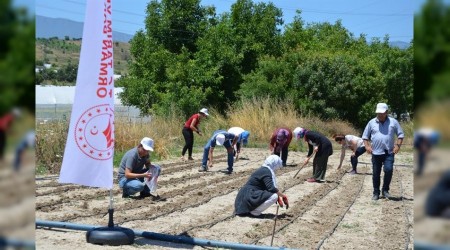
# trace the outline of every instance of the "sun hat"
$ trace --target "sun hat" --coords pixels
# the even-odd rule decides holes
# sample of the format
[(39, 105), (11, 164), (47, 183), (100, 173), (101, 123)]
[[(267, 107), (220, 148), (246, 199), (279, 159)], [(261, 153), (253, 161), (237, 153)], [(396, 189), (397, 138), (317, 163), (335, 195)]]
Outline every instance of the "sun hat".
[(154, 151), (153, 146), (154, 148), (154, 143), (153, 139), (152, 139), (148, 137), (144, 137), (141, 141), (142, 142), (140, 142), (145, 150), (150, 151)]
[(296, 127), (293, 132), (296, 139), (303, 138), (305, 133), (305, 129), (300, 127)]
[(245, 146), (246, 145), (248, 144), (248, 139), (250, 134), (249, 131), (244, 130), (241, 134), (242, 142)]
[(216, 137), (216, 144), (219, 145), (223, 145), (223, 144), (225, 140), (225, 135), (223, 134), (218, 134)]
[(208, 109), (204, 108), (203, 108), (198, 112), (205, 114), (207, 116), (209, 116), (208, 111)]
[(376, 113), (385, 113), (388, 109), (388, 105), (385, 103), (378, 103), (376, 109)]

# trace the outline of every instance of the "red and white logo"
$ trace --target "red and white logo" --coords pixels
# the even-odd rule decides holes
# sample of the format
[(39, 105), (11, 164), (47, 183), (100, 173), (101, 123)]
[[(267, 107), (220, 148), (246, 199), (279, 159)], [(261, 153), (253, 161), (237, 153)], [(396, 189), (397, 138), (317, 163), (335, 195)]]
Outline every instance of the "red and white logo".
[(105, 160), (109, 159), (113, 156), (114, 144), (114, 110), (107, 104), (103, 104), (92, 107), (85, 111), (78, 120), (75, 127), (75, 140), (78, 147), (84, 154), (94, 159), (101, 160)]

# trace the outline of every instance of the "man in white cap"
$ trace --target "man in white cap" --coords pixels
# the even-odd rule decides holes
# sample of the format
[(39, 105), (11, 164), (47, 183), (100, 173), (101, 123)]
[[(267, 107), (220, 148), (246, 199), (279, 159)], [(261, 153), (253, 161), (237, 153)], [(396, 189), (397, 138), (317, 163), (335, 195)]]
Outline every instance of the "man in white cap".
[(230, 127), (232, 128), (228, 129), (228, 132), (238, 136), (238, 139), (236, 145), (233, 150), (234, 150), (235, 161), (237, 161), (239, 159), (239, 155), (241, 151), (241, 147), (242, 143), (245, 147), (248, 143), (249, 135), (250, 135), (249, 131), (242, 129), (244, 128), (236, 127)]
[[(394, 155), (400, 151), (404, 136), (403, 130), (397, 120), (388, 116), (388, 107), (386, 103), (378, 103), (376, 109), (377, 116), (369, 121), (365, 128), (362, 138), (364, 141), (365, 147), (368, 154), (372, 154), (373, 175), (372, 177), (374, 190), (372, 200), (378, 200), (380, 196), (380, 180), (381, 170), (384, 164), (384, 177), (382, 191), (382, 195), (386, 198), (390, 198), (389, 188), (393, 173)], [(395, 135), (398, 138), (395, 140)]]
[(135, 193), (140, 192), (139, 198), (151, 197), (155, 200), (162, 199), (158, 196), (153, 196), (150, 192), (149, 187), (145, 184), (144, 179), (157, 178), (160, 173), (160, 166), (158, 165), (151, 164), (150, 159), (150, 152), (154, 151), (154, 142), (152, 138), (144, 137), (138, 146), (126, 152), (123, 157), (119, 166), (118, 177), (119, 186), (123, 189), (123, 198), (127, 198)]
[(213, 167), (213, 152), (216, 145), (223, 145), (227, 150), (228, 159), (227, 160), (228, 164), (228, 168), (225, 172), (227, 175), (232, 174), (233, 170), (233, 161), (234, 163), (233, 154), (233, 149), (239, 137), (235, 135), (224, 130), (215, 130), (213, 135), (204, 147), (204, 151), (201, 168), (198, 170), (201, 172), (206, 172), (209, 168)]

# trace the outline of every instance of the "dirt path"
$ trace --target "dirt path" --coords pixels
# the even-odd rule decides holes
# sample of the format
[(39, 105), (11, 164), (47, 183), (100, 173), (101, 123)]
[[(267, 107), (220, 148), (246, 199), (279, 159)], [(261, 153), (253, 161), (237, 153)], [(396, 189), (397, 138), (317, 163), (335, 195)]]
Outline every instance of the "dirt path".
[[(308, 166), (301, 170), (297, 177), (293, 178), (305, 156), (305, 153), (289, 152), (288, 166), (276, 172), (279, 186), (288, 195), (291, 205), (289, 209), (279, 208), (273, 246), (281, 247), (313, 249), (318, 247), (322, 249), (383, 249), (412, 248), (413, 188), (413, 171), (411, 167), (396, 167), (391, 185), (391, 194), (395, 197), (391, 200), (381, 199), (375, 202), (371, 200), (372, 194), (371, 168), (369, 155), (360, 156), (359, 175), (347, 175), (345, 170), (351, 169), (347, 157), (343, 169), (337, 170), (340, 152), (336, 151), (330, 158), (325, 183), (308, 183), (304, 180), (312, 175), (312, 167)], [(234, 168), (235, 172), (229, 177), (218, 171), (226, 168), (225, 154), (218, 154), (218, 161), (209, 173), (198, 173), (200, 161), (188, 162), (169, 161), (161, 162), (163, 172), (160, 178), (158, 194), (167, 199), (163, 202), (121, 198), (121, 192), (116, 183), (113, 190), (115, 201), (115, 223), (132, 229), (215, 240), (261, 245), (270, 245), (276, 210), (275, 205), (265, 211), (265, 218), (259, 219), (233, 216), (234, 201), (239, 188), (245, 183), (252, 172), (257, 169), (268, 155), (267, 150), (246, 148)], [(55, 177), (44, 177), (38, 176), (36, 182), (36, 218), (42, 220), (65, 221), (75, 223), (95, 225), (107, 225), (108, 191), (74, 185), (59, 185)], [(85, 232), (57, 229), (53, 230), (38, 228), (36, 232), (37, 249), (105, 249), (100, 246), (92, 245), (85, 242)], [(165, 248), (200, 248), (191, 246), (137, 239), (134, 246), (121, 246), (116, 249), (133, 249), (137, 247), (146, 249)], [(401, 153), (395, 157), (397, 165), (410, 165), (412, 161), (412, 153)], [(194, 155), (195, 159), (200, 159), (200, 155)]]

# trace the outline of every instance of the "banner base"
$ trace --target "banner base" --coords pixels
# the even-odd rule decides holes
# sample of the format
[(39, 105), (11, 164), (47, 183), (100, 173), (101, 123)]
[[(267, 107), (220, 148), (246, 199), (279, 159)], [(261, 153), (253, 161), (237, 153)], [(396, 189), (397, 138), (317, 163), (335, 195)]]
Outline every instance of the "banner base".
[(128, 228), (118, 227), (99, 227), (86, 232), (86, 238), (87, 242), (92, 244), (107, 245), (115, 246), (124, 245), (130, 245), (134, 243), (135, 234), (132, 230)]

